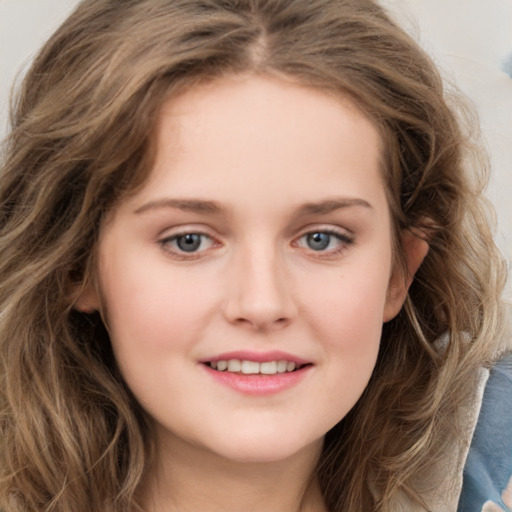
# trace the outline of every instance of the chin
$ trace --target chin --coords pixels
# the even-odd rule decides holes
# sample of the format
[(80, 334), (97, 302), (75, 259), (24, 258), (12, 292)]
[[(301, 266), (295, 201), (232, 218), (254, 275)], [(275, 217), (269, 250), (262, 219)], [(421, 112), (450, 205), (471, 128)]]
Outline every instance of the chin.
[(216, 453), (224, 458), (233, 462), (244, 463), (274, 463), (287, 460), (304, 452), (320, 452), (323, 442), (323, 437), (310, 441), (291, 436), (284, 432), (280, 432), (272, 436), (253, 435), (249, 437), (237, 436), (231, 436), (228, 443), (223, 443), (221, 448), (218, 443), (214, 449)]

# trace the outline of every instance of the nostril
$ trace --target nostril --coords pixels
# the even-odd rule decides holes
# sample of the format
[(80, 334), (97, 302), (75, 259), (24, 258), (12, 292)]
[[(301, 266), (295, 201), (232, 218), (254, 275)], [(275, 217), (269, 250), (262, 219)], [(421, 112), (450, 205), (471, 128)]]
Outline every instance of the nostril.
[(246, 328), (257, 331), (264, 331), (270, 329), (280, 328), (286, 326), (289, 322), (290, 319), (286, 317), (280, 317), (273, 319), (270, 317), (257, 316), (253, 315), (252, 317), (246, 318), (241, 316), (232, 320), (233, 323)]

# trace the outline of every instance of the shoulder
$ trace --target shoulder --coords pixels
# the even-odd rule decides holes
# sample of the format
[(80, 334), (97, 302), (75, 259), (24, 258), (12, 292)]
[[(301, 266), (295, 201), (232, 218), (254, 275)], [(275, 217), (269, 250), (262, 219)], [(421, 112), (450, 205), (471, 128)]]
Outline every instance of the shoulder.
[(505, 357), (499, 360), (491, 370), (484, 392), (480, 412), (463, 472), (463, 486), (458, 508), (458, 512), (493, 512), (512, 511), (512, 353), (508, 353)]

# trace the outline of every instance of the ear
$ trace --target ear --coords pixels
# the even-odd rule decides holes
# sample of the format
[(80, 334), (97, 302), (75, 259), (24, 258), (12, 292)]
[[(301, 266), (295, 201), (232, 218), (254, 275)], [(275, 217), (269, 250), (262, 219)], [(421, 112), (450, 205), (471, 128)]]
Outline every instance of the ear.
[(73, 308), (78, 311), (83, 313), (90, 314), (94, 313), (100, 309), (100, 303), (99, 296), (93, 283), (89, 283), (84, 286), (80, 286), (80, 288), (76, 289), (77, 298), (74, 303)]
[(401, 238), (406, 266), (405, 270), (399, 265), (395, 265), (390, 278), (385, 306), (384, 310), (383, 321), (387, 322), (396, 316), (402, 307), (415, 274), (419, 268), (427, 254), (430, 246), (424, 237), (424, 233), (408, 230), (404, 230), (401, 234)]

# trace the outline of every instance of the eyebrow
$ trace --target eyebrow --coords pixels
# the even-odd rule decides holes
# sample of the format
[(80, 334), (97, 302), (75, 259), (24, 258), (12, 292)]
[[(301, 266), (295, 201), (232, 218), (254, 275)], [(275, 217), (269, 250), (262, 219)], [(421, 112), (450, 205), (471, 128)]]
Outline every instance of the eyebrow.
[[(135, 210), (135, 214), (140, 214), (148, 211), (166, 208), (172, 208), (184, 211), (202, 214), (219, 214), (224, 210), (218, 203), (214, 201), (191, 199), (180, 199), (164, 198), (154, 200), (144, 204)], [(365, 200), (358, 198), (336, 198), (317, 202), (307, 203), (299, 207), (297, 211), (299, 216), (308, 215), (325, 215), (337, 210), (350, 207), (362, 207), (372, 209), (372, 205)]]
[(180, 210), (197, 213), (220, 213), (222, 210), (221, 206), (216, 202), (212, 201), (189, 199), (177, 199), (165, 198), (151, 201), (143, 205), (134, 211), (138, 214), (157, 209), (168, 208), (180, 209)]
[(299, 215), (324, 215), (340, 209), (351, 207), (362, 207), (371, 209), (373, 208), (371, 204), (365, 200), (358, 198), (338, 198), (334, 199), (330, 199), (314, 203), (308, 203), (300, 207), (298, 210)]

